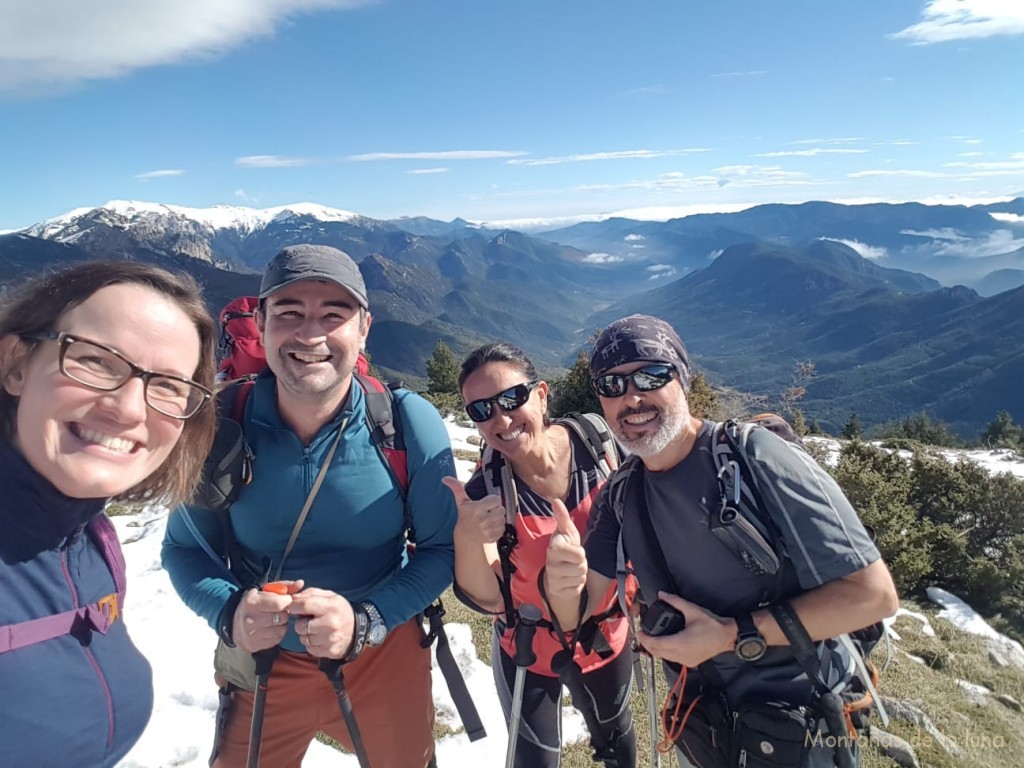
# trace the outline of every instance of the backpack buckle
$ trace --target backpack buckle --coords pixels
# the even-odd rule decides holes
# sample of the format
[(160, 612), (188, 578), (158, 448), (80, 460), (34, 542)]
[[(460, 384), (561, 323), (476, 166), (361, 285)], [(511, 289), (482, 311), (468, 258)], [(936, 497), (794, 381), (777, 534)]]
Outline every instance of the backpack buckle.
[(100, 598), (96, 603), (98, 607), (107, 619), (108, 626), (113, 624), (118, 618), (120, 614), (118, 595), (116, 592)]

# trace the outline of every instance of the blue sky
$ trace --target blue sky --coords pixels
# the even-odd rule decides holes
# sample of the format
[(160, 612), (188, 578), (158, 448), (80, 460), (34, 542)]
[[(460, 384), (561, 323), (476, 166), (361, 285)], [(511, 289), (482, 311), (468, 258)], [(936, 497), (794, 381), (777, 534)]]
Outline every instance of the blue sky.
[(308, 201), (382, 218), (412, 215), (492, 221), (570, 218), (621, 212), (639, 218), (662, 218), (698, 210), (731, 210), (763, 202), (903, 200), (942, 201), (987, 200), (1024, 195), (1024, 3), (1019, 0), (866, 0), (862, 2), (625, 0), (380, 0), (372, 3), (340, 0), (0, 0), (0, 230), (22, 227), (76, 208), (121, 198), (202, 207), (220, 204), (265, 207)]

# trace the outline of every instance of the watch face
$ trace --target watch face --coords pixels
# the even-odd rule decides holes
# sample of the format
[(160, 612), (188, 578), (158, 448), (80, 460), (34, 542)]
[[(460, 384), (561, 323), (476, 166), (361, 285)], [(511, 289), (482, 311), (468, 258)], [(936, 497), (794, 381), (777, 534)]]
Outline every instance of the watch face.
[(764, 656), (767, 647), (765, 641), (758, 635), (753, 637), (743, 638), (738, 641), (735, 648), (735, 653), (741, 660), (748, 661), (756, 661)]
[(384, 623), (372, 622), (367, 637), (367, 641), (370, 646), (378, 646), (383, 642), (386, 637), (387, 632)]

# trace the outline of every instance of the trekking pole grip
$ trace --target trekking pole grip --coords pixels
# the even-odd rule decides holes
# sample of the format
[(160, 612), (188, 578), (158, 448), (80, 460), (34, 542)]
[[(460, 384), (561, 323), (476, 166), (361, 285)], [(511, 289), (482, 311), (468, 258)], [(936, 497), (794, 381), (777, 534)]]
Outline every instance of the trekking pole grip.
[(518, 610), (518, 622), (515, 635), (516, 647), (515, 663), (517, 667), (527, 668), (536, 662), (536, 655), (533, 649), (533, 641), (538, 622), (542, 619), (542, 614), (538, 606), (528, 603), (523, 603)]

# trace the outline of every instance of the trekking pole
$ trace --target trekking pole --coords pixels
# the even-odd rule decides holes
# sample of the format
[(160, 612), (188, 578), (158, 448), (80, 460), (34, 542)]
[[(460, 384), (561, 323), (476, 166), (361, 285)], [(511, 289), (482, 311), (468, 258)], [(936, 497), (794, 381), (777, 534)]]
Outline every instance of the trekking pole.
[(594, 701), (583, 682), (581, 668), (574, 658), (573, 649), (564, 649), (554, 655), (551, 665), (552, 669), (558, 676), (560, 681), (569, 691), (573, 705), (582, 715), (590, 735), (590, 745), (593, 751), (593, 761), (600, 761), (608, 768), (619, 768), (620, 762), (618, 751), (618, 742), (621, 734), (616, 730), (609, 735), (605, 733)]
[(655, 689), (656, 677), (656, 669), (654, 657), (645, 653), (648, 681), (647, 701), (649, 718), (649, 730), (652, 768), (661, 768), (660, 753), (658, 749), (658, 721), (656, 715), (656, 693)]
[(329, 679), (332, 685), (355, 751), (360, 768), (371, 768), (365, 749), (349, 696), (345, 687), (342, 667), (345, 661), (338, 659), (321, 658), (318, 663), (318, 667)]
[(255, 662), (256, 685), (250, 733), (247, 768), (258, 768), (265, 708), (270, 673), (279, 648), (275, 646), (252, 654)]
[(521, 716), (523, 693), (527, 668), (537, 661), (533, 648), (533, 642), (537, 623), (543, 618), (539, 608), (532, 604), (525, 603), (520, 606), (518, 613), (518, 622), (515, 630), (516, 652), (515, 658), (516, 670), (513, 697), (510, 713), (509, 730), (509, 737), (505, 764), (506, 768), (513, 768)]

